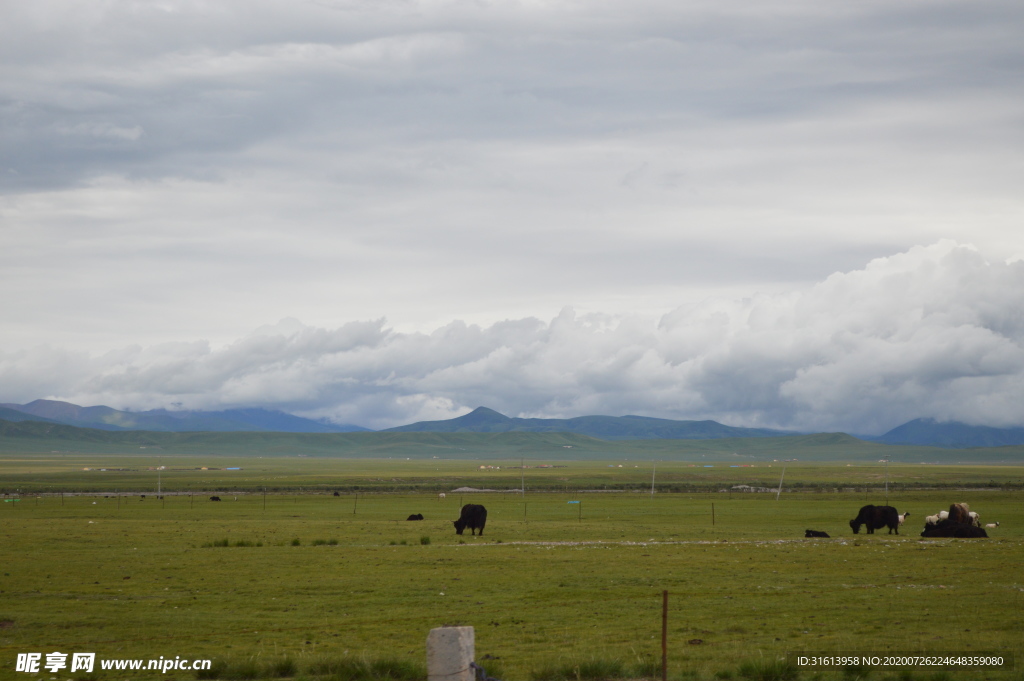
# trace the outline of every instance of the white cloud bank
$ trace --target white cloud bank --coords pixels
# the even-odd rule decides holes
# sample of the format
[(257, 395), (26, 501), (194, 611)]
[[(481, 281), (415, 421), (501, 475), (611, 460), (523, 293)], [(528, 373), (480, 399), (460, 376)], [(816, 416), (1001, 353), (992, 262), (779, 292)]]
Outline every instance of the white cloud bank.
[(261, 406), (380, 428), (426, 419), (451, 418), (483, 404), (510, 415), (553, 417), (627, 413), (676, 418), (713, 418), (731, 424), (877, 434), (919, 415), (999, 426), (1024, 424), (1024, 262), (993, 262), (971, 247), (944, 241), (869, 262), (863, 269), (833, 275), (812, 286), (782, 295), (763, 295), (741, 300), (712, 300), (653, 319), (639, 316), (577, 315), (569, 307), (549, 322), (527, 317), (482, 327), (455, 321), (428, 334), (396, 332), (382, 320), (352, 322), (335, 329), (313, 328), (288, 319), (220, 348), (203, 341), (128, 347), (95, 356), (46, 346), (0, 355), (0, 400), (25, 401), (44, 396), (79, 403), (141, 409), (177, 405), (192, 409)]

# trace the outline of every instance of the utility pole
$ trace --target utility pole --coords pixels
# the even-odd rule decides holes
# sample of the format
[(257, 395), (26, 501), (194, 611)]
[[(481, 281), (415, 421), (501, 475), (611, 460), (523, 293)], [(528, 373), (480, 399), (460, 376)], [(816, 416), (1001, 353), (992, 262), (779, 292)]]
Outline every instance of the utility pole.
[(890, 457), (889, 455), (884, 456), (885, 466), (885, 495), (886, 505), (889, 505), (888, 498), (888, 465)]

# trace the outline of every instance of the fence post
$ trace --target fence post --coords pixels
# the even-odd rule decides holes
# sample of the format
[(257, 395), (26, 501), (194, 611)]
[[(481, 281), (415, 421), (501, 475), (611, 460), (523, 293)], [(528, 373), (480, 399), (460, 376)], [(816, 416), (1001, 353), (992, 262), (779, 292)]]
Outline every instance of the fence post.
[(475, 641), (474, 628), (467, 626), (443, 627), (432, 629), (427, 638), (427, 661), (428, 681), (474, 681), (475, 673), (471, 666), (475, 656)]
[(667, 681), (667, 640), (668, 618), (668, 591), (663, 589), (662, 618), (662, 681)]

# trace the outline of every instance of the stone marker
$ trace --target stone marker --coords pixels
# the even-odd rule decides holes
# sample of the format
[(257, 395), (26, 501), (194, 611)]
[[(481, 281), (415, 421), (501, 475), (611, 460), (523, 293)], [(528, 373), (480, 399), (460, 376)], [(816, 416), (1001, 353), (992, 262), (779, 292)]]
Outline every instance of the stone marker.
[(474, 681), (475, 674), (470, 665), (475, 659), (474, 627), (443, 627), (432, 629), (427, 637), (427, 659), (428, 681)]

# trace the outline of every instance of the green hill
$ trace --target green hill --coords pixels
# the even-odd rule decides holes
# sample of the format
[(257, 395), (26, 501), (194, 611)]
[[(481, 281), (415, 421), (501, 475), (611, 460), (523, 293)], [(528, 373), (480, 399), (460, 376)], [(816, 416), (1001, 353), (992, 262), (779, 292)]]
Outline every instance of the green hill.
[(1024, 463), (1024, 447), (953, 450), (918, 446), (895, 446), (863, 441), (841, 432), (781, 437), (690, 439), (603, 440), (579, 434), (514, 432), (494, 433), (413, 433), (385, 432), (339, 433), (106, 431), (33, 421), (12, 422), (0, 420), (0, 452), (33, 454), (50, 453), (168, 454), (208, 454), (242, 456), (309, 456), (357, 458), (480, 459), (682, 461), (739, 463), (761, 461), (872, 461), (888, 456), (895, 462), (970, 463)]
[(0, 419), (12, 422), (30, 421), (34, 421), (50, 423), (60, 423), (47, 418), (18, 411), (4, 406), (0, 406)]
[[(85, 407), (62, 401), (40, 399), (26, 404), (1, 404), (0, 418), (17, 421), (27, 418), (53, 422), (79, 427), (113, 431), (134, 430), (184, 432), (195, 431), (255, 431), (316, 433), (339, 432), (355, 432), (369, 430), (358, 426), (322, 423), (279, 411), (256, 408), (215, 411), (169, 411), (162, 409), (137, 412), (124, 411), (101, 405)], [(14, 413), (22, 416), (8, 418)]]
[(450, 433), (469, 432), (482, 433), (523, 432), (536, 433), (571, 432), (607, 440), (658, 439), (706, 439), (748, 437), (776, 437), (798, 434), (794, 432), (760, 428), (745, 428), (729, 426), (711, 420), (695, 421), (672, 420), (630, 415), (618, 417), (595, 415), (564, 419), (512, 418), (485, 407), (479, 407), (470, 413), (453, 419), (434, 421), (424, 421), (389, 429), (380, 432), (445, 432)]
[(873, 440), (888, 444), (912, 444), (936, 446), (948, 448), (999, 447), (1020, 445), (1024, 444), (1024, 428), (998, 428), (986, 426), (976, 426), (954, 421), (940, 422), (930, 418), (918, 418), (893, 429)]

